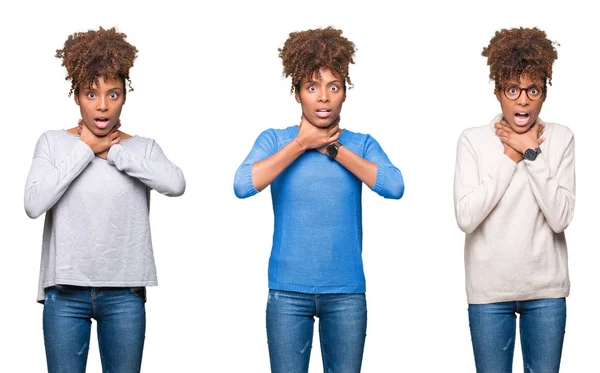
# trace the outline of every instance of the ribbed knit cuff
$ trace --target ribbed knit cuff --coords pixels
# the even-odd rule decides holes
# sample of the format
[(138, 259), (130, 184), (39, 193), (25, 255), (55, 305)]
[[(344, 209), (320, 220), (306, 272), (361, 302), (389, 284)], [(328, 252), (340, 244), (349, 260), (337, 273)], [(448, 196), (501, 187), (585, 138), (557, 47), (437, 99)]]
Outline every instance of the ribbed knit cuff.
[(372, 191), (376, 192), (377, 194), (381, 195), (383, 191), (384, 183), (383, 181), (384, 177), (382, 167), (377, 166), (376, 177), (376, 181), (373, 187), (372, 186)]
[(237, 197), (242, 198), (246, 198), (254, 195), (258, 193), (253, 184), (252, 177), (252, 164), (242, 164), (236, 172), (234, 186), (234, 191)]
[(124, 148), (121, 144), (116, 144), (111, 146), (107, 155), (107, 160), (110, 165), (115, 165), (116, 161), (119, 156), (119, 155)]
[(502, 154), (498, 167), (500, 173), (502, 177), (502, 179), (507, 178), (512, 178), (512, 176), (516, 170), (517, 168), (517, 163), (516, 163), (509, 157), (505, 154)]
[[(95, 155), (90, 147), (84, 142), (80, 140), (76, 143), (76, 144), (73, 150), (74, 153), (78, 155), (81, 154), (82, 158), (85, 156), (87, 162), (91, 161), (95, 156)], [(75, 159), (79, 159), (79, 156), (76, 156)]]

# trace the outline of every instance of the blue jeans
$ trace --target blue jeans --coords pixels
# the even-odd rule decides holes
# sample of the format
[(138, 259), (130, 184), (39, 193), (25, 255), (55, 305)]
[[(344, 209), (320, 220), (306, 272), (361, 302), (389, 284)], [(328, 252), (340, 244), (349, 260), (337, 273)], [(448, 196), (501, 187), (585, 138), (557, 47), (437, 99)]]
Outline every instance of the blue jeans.
[(524, 373), (555, 373), (559, 371), (566, 321), (566, 302), (564, 297), (556, 299), (545, 299), (484, 304), (470, 304), (468, 309), (471, 334), (477, 373), (512, 373), (513, 358), (516, 329), (516, 313), (520, 313), (520, 335), (523, 359)]
[(135, 373), (140, 372), (145, 333), (145, 288), (96, 288), (60, 285), (46, 289), (43, 317), (44, 340), (49, 373), (85, 373), (89, 346), (92, 319), (97, 320), (97, 333), (103, 372), (118, 373)]
[(269, 295), (266, 314), (267, 334), (271, 368), (271, 373), (307, 373), (308, 369), (313, 336), (314, 316), (319, 317), (319, 331), (324, 371), (328, 373), (349, 373), (360, 372), (366, 334), (367, 314), (365, 294), (308, 294), (276, 290), (269, 290)]

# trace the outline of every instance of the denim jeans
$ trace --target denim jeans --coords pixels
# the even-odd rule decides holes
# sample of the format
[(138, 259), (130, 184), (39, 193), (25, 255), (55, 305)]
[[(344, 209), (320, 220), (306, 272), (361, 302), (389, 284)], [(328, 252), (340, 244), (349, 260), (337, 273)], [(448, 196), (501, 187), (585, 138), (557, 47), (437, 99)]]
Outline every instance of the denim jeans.
[(328, 373), (349, 373), (360, 372), (366, 334), (367, 314), (365, 294), (308, 294), (276, 290), (269, 290), (266, 318), (267, 334), (271, 368), (271, 373), (307, 373), (308, 369), (313, 336), (314, 316), (319, 317), (319, 331), (324, 371)]
[(565, 298), (545, 299), (469, 305), (469, 320), (477, 373), (512, 373), (513, 358), (516, 329), (516, 313), (520, 314), (519, 321), (524, 373), (555, 373), (559, 371), (566, 320), (566, 302)]
[(97, 333), (103, 372), (118, 373), (135, 373), (140, 372), (145, 333), (146, 318), (145, 313), (145, 288), (96, 288), (60, 285), (46, 289), (43, 317), (44, 340), (49, 373), (85, 373), (91, 332), (91, 319), (97, 320)]

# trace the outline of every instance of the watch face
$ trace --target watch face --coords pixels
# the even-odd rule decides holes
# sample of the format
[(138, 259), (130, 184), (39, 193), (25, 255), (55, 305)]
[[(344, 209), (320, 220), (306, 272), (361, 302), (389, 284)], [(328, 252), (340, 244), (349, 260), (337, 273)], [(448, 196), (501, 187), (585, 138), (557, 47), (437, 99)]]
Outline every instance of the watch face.
[(536, 159), (538, 153), (533, 149), (527, 149), (524, 153), (522, 157), (526, 159), (532, 161)]
[(338, 152), (338, 148), (337, 148), (336, 144), (331, 144), (327, 146), (326, 151), (327, 155), (332, 159), (336, 157)]

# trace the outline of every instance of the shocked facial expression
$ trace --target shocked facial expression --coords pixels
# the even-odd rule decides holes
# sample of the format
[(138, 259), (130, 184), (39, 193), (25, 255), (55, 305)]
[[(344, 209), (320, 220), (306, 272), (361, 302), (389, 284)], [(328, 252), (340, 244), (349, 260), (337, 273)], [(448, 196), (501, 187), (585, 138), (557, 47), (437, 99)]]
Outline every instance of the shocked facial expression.
[(518, 81), (514, 80), (510, 80), (504, 83), (495, 93), (497, 98), (500, 102), (504, 118), (515, 132), (520, 133), (526, 132), (535, 124), (544, 103), (546, 96), (544, 80), (540, 79), (533, 80), (523, 74)]
[(299, 89), (295, 94), (297, 102), (301, 104), (303, 115), (313, 125), (320, 128), (326, 128), (332, 125), (339, 118), (343, 103), (346, 97), (343, 79), (327, 68), (320, 68), (321, 78), (314, 74), (311, 79), (301, 82)]
[(106, 79), (100, 76), (98, 84), (94, 83), (91, 87), (80, 86), (78, 93), (75, 96), (75, 102), (79, 106), (83, 122), (91, 132), (100, 137), (107, 135), (118, 122), (122, 108), (125, 102), (124, 82), (119, 79)]

